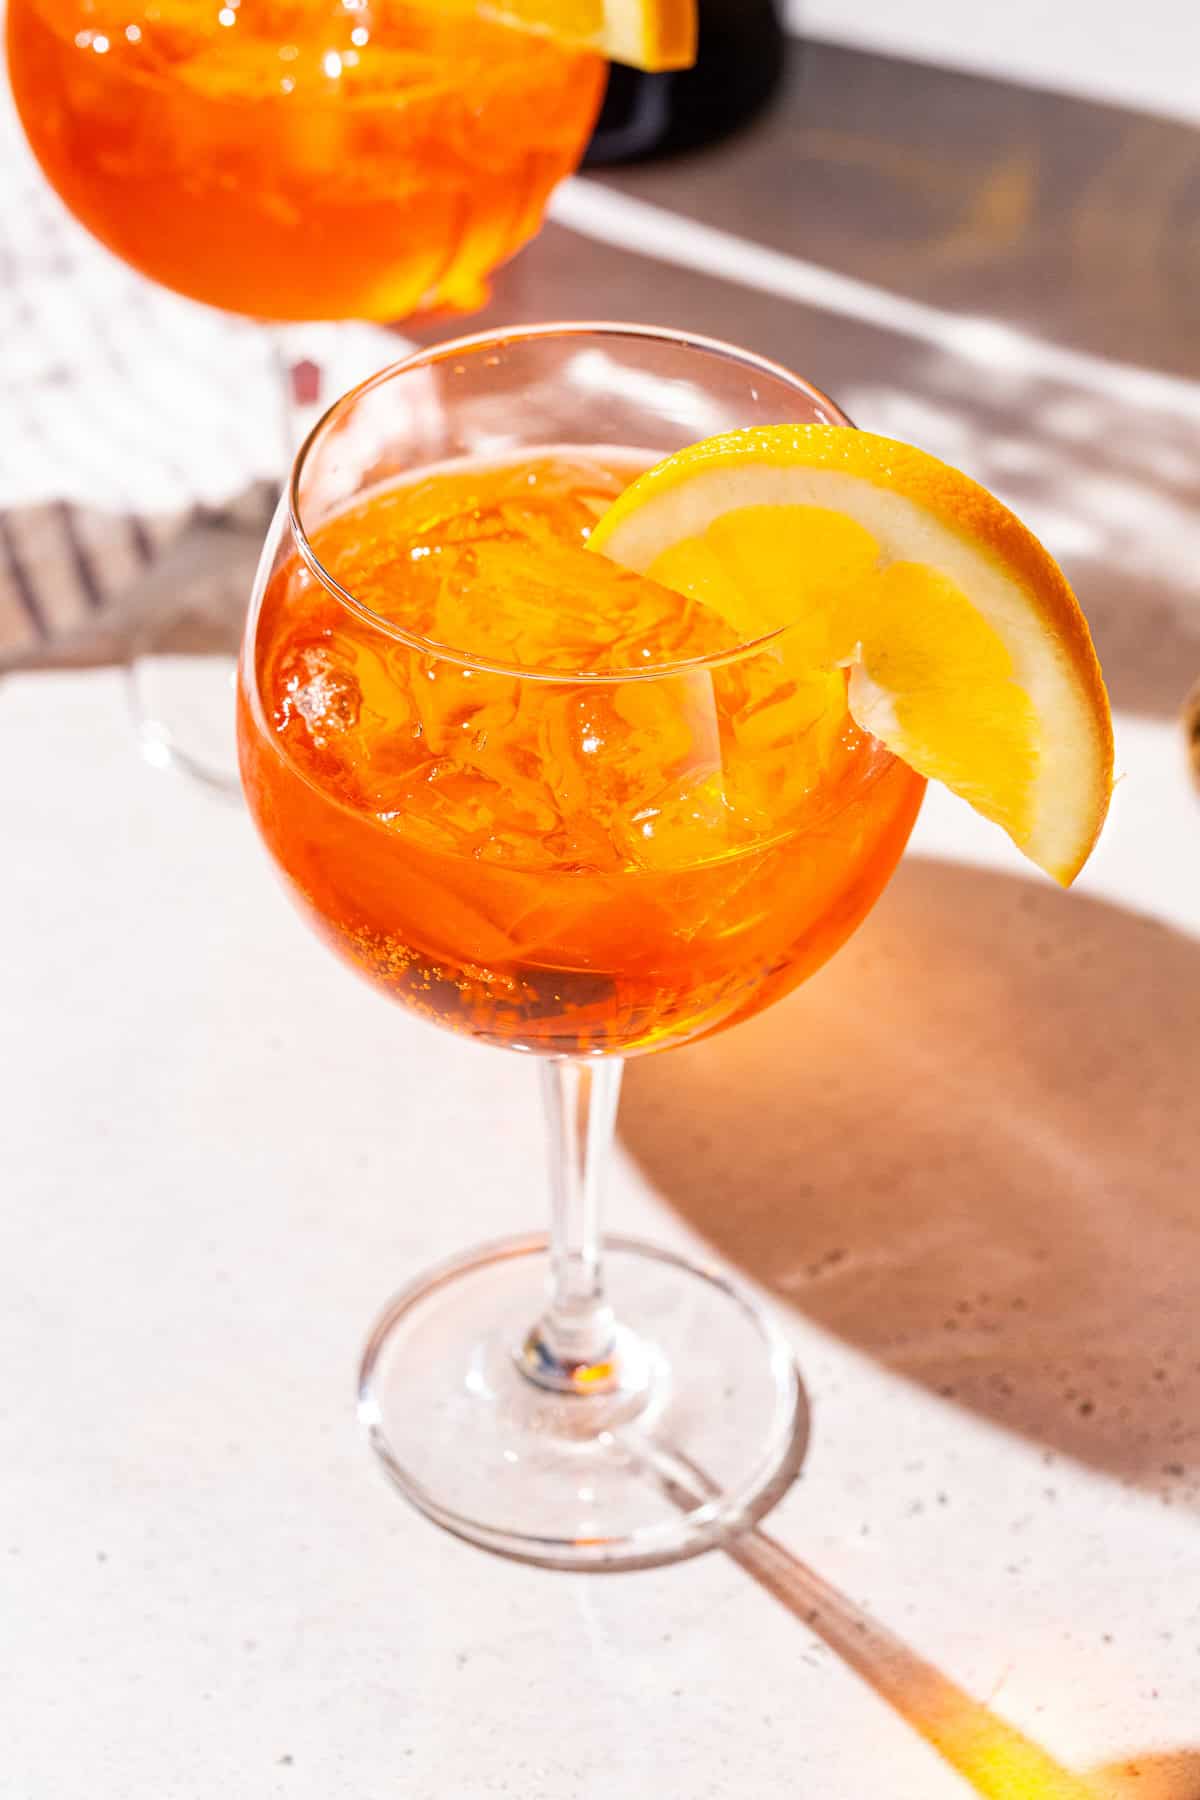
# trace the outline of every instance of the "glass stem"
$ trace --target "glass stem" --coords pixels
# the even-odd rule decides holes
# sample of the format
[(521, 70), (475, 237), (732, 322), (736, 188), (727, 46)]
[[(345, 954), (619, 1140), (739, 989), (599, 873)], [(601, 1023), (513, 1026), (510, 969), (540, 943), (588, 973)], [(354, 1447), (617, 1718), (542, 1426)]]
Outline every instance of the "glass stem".
[(552, 1208), (547, 1306), (521, 1350), (520, 1364), (533, 1381), (560, 1392), (594, 1393), (610, 1391), (619, 1383), (615, 1360), (615, 1318), (605, 1298), (602, 1265), (601, 1206), (617, 1113), (623, 1067), (621, 1059), (557, 1057), (542, 1063), (541, 1072), (548, 1138)]

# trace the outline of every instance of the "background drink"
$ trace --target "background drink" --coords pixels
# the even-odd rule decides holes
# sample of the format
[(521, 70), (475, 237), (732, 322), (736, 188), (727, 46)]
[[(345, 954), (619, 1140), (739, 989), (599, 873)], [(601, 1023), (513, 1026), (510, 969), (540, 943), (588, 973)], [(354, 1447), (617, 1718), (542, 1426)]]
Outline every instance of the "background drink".
[(268, 319), (398, 319), (433, 306), (467, 310), (483, 301), (487, 274), (537, 230), (546, 196), (579, 160), (603, 87), (603, 63), (536, 38), (471, 19), (448, 20), (399, 0), (302, 5), (270, 0), (9, 0), (8, 53), (13, 90), (28, 138), (51, 183), (81, 223), (121, 258), (155, 280), (195, 299)]
[(311, 919), (340, 952), (394, 998), (435, 1020), (491, 1042), (564, 1053), (643, 1050), (683, 1040), (750, 1014), (796, 985), (843, 942), (885, 885), (914, 820), (924, 783), (852, 725), (841, 672), (814, 674), (790, 661), (785, 641), (725, 663), (648, 677), (652, 669), (739, 648), (737, 635), (721, 617), (583, 550), (587, 530), (647, 457), (556, 449), (504, 464), (465, 464), (372, 493), (315, 532), (314, 552), (348, 593), (423, 640), (471, 649), (474, 666), (404, 642), (345, 608), (296, 557), (279, 566), (265, 595), (239, 701), (243, 781), (258, 827)]

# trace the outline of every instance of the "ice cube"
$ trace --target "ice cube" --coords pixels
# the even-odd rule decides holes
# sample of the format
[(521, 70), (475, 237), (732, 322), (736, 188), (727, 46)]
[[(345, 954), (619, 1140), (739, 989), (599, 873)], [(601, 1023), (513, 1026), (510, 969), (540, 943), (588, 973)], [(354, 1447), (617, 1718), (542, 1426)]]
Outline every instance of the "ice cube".
[(681, 781), (674, 782), (649, 799), (641, 799), (615, 821), (614, 834), (632, 863), (654, 870), (685, 869), (723, 857), (746, 841), (744, 822), (729, 804), (721, 771), (715, 768), (701, 774), (693, 773)]
[(813, 792), (820, 788), (838, 758), (839, 736), (847, 722), (845, 677), (839, 669), (794, 674), (765, 655), (753, 658), (729, 678), (722, 695), (722, 750), (728, 799), (737, 812), (760, 821), (761, 829), (784, 829)]
[(325, 749), (331, 737), (340, 737), (357, 725), (362, 704), (362, 692), (356, 676), (331, 644), (320, 641), (296, 646), (281, 667), (281, 693), (277, 705), (276, 728), (284, 731), (293, 720), (300, 721), (315, 747)]
[(413, 704), (420, 719), (426, 744), (434, 755), (448, 754), (474, 762), (512, 721), (517, 711), (517, 682), (512, 678), (500, 676), (443, 658), (413, 656), (409, 669)]

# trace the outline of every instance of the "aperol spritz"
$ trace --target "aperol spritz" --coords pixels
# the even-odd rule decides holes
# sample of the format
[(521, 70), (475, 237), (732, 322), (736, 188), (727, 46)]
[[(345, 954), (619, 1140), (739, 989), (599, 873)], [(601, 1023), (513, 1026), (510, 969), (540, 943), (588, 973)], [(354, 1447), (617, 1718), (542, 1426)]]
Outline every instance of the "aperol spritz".
[(8, 0), (8, 63), (16, 102), (28, 139), (50, 182), (80, 222), (120, 258), (158, 282), (196, 300), (268, 320), (398, 320), (430, 307), (464, 311), (483, 303), (488, 275), (537, 230), (547, 196), (583, 153), (605, 81), (603, 60), (493, 22), (402, 0)]
[[(361, 320), (397, 323), (420, 313), (467, 311), (485, 302), (490, 274), (538, 230), (549, 193), (582, 155), (604, 90), (604, 58), (435, 0), (8, 0), (7, 45), (11, 86), (28, 140), (51, 184), (81, 224), (132, 268), (189, 298), (270, 323)], [(207, 570), (208, 544), (184, 566), (193, 587), (145, 622), (131, 660), (130, 697), (145, 754), (222, 788), (237, 789), (228, 719), (231, 664), (244, 606), (243, 584)], [(276, 331), (283, 466), (321, 409), (325, 348)], [(218, 651), (197, 683), (196, 647)]]
[(242, 775), (255, 819), (311, 919), (336, 948), (389, 995), (425, 1016), (492, 1043), (563, 1054), (632, 1053), (682, 1041), (756, 1011), (794, 986), (844, 941), (884, 885), (910, 829), (924, 784), (853, 725), (843, 672), (796, 671), (776, 644), (746, 655), (725, 619), (584, 549), (590, 527), (647, 461), (612, 448), (545, 446), (499, 462), (473, 459), (375, 490), (313, 531), (310, 548), (321, 569), (376, 617), (349, 612), (298, 553), (277, 570), (264, 596), (241, 702)]
[(601, 1259), (599, 1200), (625, 1057), (677, 1045), (752, 1014), (808, 975), (861, 921), (900, 857), (925, 784), (850, 719), (843, 671), (812, 666), (789, 630), (749, 638), (732, 617), (590, 551), (588, 533), (633, 478), (664, 455), (718, 430), (799, 419), (846, 424), (829, 401), (778, 367), (720, 345), (632, 326), (543, 327), (451, 343), (384, 372), (337, 403), (301, 452), (260, 568), (240, 666), (239, 739), (243, 783), (253, 819), (302, 911), (344, 959), (408, 1011), (490, 1044), (531, 1053), (541, 1069), (551, 1154), (552, 1235), (490, 1244), (416, 1281), (382, 1315), (363, 1358), (359, 1409), (381, 1459), (404, 1493), (446, 1528), (502, 1553), (567, 1567), (627, 1567), (691, 1554), (766, 1508), (791, 1478), (804, 1437), (804, 1403), (787, 1341), (754, 1299), (715, 1271), (651, 1246), (608, 1239)]

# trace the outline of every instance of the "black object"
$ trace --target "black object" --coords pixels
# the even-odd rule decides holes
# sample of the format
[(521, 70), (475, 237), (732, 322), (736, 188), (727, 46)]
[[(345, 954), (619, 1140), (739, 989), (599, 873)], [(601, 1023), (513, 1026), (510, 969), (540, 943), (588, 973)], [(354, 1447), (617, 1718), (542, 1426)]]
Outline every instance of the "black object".
[(767, 103), (779, 81), (784, 65), (785, 37), (777, 0), (699, 0), (698, 61), (688, 70), (650, 74), (613, 64), (604, 104), (584, 163), (593, 165), (635, 161), (713, 143), (747, 121)]

